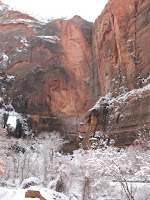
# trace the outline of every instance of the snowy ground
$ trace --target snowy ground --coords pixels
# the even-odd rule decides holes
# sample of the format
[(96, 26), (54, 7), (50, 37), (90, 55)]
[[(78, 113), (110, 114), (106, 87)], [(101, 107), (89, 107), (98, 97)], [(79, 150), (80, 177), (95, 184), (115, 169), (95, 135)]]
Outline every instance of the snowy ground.
[(21, 189), (13, 189), (0, 187), (0, 199), (3, 200), (24, 200), (25, 198), (25, 190)]
[[(25, 199), (25, 194), (27, 190), (23, 189), (6, 188), (0, 187), (0, 200), (30, 200), (34, 198), (26, 198)], [(58, 193), (54, 191), (42, 188), (41, 189), (39, 188), (35, 188), (35, 190), (39, 190), (42, 196), (47, 200), (70, 200), (65, 195)], [(39, 198), (35, 198), (33, 199), (35, 200), (39, 200)]]
[[(89, 200), (87, 199), (94, 200), (126, 200), (126, 196), (123, 195), (122, 187), (121, 186), (119, 182), (110, 182), (105, 184), (108, 188), (107, 187), (107, 192), (104, 194), (100, 195), (95, 194), (95, 198), (94, 196), (91, 198), (85, 198), (85, 200)], [(30, 200), (34, 198), (26, 198), (25, 197), (25, 191), (26, 193), (27, 189), (20, 189), (8, 188), (0, 187), (0, 200)], [(149, 200), (150, 198), (150, 183), (143, 183), (131, 182), (133, 183), (128, 183), (132, 188), (134, 196), (135, 199), (142, 200)], [(61, 193), (55, 192), (55, 191), (44, 188), (35, 187), (35, 190), (39, 190), (42, 196), (48, 200), (72, 200), (83, 199), (82, 197), (76, 196), (75, 195), (71, 197), (70, 198), (65, 195)], [(112, 193), (109, 195), (105, 194), (108, 192)], [(35, 200), (39, 200), (39, 198), (35, 198), (33, 199)], [(118, 194), (116, 194), (116, 191), (118, 191)], [(109, 184), (109, 188), (108, 186)]]

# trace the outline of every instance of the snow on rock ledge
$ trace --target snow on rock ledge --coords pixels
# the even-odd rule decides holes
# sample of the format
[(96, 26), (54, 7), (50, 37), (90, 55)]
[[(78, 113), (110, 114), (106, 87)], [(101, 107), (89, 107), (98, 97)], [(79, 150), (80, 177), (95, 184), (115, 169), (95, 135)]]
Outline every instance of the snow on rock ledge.
[(150, 84), (147, 85), (142, 88), (138, 89), (134, 89), (126, 93), (124, 93), (115, 98), (111, 96), (113, 95), (110, 93), (109, 93), (105, 96), (100, 98), (96, 103), (89, 111), (89, 112), (93, 110), (99, 110), (100, 108), (100, 104), (107, 103), (110, 107), (114, 106), (114, 102), (124, 102), (130, 97), (134, 96), (141, 97), (142, 93), (146, 91), (150, 90)]
[(37, 36), (35, 37), (40, 38), (49, 42), (54, 43), (55, 43), (60, 40), (57, 36)]

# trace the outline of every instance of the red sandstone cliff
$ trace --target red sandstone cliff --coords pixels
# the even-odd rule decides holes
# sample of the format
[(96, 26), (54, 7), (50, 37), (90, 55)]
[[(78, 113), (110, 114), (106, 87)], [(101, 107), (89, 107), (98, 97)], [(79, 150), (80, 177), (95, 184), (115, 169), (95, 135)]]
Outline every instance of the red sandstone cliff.
[(13, 82), (11, 87), (7, 87), (8, 96), (12, 99), (12, 104), (17, 112), (27, 115), (29, 114), (32, 117), (33, 121), (32, 125), (36, 132), (41, 132), (44, 128), (50, 131), (57, 130), (70, 135), (78, 132), (80, 121), (82, 121), (87, 110), (92, 106), (91, 81), (90, 63), (91, 55), (92, 31), (93, 24), (77, 16), (69, 20), (55, 20), (48, 23), (47, 24), (39, 22), (33, 18), (19, 12), (8, 10), (7, 6), (1, 4), (0, 45), (0, 61), (1, 67), (7, 74), (15, 76), (15, 81)]
[[(70, 139), (74, 138), (80, 132), (85, 136), (84, 145), (88, 146), (91, 132), (95, 136), (95, 132), (106, 135), (110, 138), (115, 139), (117, 145), (122, 146), (132, 144), (136, 138), (148, 136), (150, 127), (150, 59), (149, 54), (150, 50), (149, 39), (150, 27), (149, 23), (150, 19), (149, 11), (150, 5), (149, 0), (109, 0), (109, 1), (102, 13), (93, 24), (77, 16), (69, 20), (55, 20), (45, 24), (36, 20), (31, 17), (16, 11), (10, 11), (4, 4), (0, 3), (0, 61), (1, 71), (5, 71), (7, 74), (15, 76), (13, 80), (8, 82), (6, 77), (1, 78), (1, 94), (7, 103), (11, 102), (16, 111), (26, 116), (28, 115), (32, 118), (29, 124), (36, 133), (45, 130), (56, 130), (65, 134)], [(88, 113), (87, 119), (88, 127), (85, 127), (82, 122), (87, 112), (94, 104), (98, 100), (97, 104)], [(4, 92), (5, 88), (8, 93)]]
[(94, 25), (93, 36), (93, 47), (94, 57), (98, 71), (101, 83), (101, 95), (105, 96), (104, 95), (110, 91), (114, 94), (118, 95), (119, 92), (122, 93), (120, 90), (120, 86), (123, 86), (129, 90), (136, 88), (142, 87), (142, 78), (147, 78), (149, 74), (150, 67), (149, 51), (150, 53), (149, 40), (149, 1), (147, 0), (143, 1), (139, 0), (110, 0), (106, 6), (103, 12), (97, 19)]
[[(110, 0), (101, 14), (95, 22), (93, 32), (93, 54), (92, 63), (94, 82), (95, 97), (102, 96), (106, 96), (98, 101), (94, 108), (89, 113), (88, 121), (89, 125), (89, 132), (95, 133), (95, 131), (99, 131), (102, 133), (106, 134), (115, 139), (117, 145), (125, 145), (133, 144), (131, 143), (143, 133), (149, 134), (150, 126), (150, 56), (150, 42), (149, 38), (150, 32), (150, 16), (149, 14), (150, 4), (149, 0)], [(96, 75), (96, 71), (98, 71), (98, 78)]]

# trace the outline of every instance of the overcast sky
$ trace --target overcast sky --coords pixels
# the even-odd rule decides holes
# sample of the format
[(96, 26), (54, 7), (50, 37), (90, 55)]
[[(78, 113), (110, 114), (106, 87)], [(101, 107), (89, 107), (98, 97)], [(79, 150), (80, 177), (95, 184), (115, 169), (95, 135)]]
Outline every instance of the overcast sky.
[(40, 16), (44, 18), (56, 18), (65, 17), (70, 18), (74, 16), (74, 15), (78, 15), (85, 19), (89, 21), (93, 21), (94, 22), (95, 20), (100, 14), (108, 0), (2, 0), (2, 2), (7, 4), (16, 9), (18, 9), (25, 12), (33, 15), (34, 16)]

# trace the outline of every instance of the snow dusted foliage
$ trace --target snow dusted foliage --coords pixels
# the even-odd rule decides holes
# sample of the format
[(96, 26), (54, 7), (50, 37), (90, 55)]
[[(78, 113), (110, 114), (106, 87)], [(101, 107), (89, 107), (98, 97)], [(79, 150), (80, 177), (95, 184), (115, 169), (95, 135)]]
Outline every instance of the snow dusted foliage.
[[(147, 160), (147, 157), (150, 152), (148, 151), (146, 152), (140, 149), (130, 148), (126, 150), (121, 150), (119, 153), (117, 149), (111, 148), (107, 148), (109, 149), (101, 150), (101, 149), (93, 151), (91, 150), (85, 152), (83, 151), (80, 152), (78, 151), (75, 152), (72, 161), (75, 167), (76, 180), (78, 177), (78, 184), (75, 181), (74, 177), (72, 177), (73, 182), (71, 186), (74, 191), (76, 187), (74, 184), (77, 184), (79, 188), (73, 192), (81, 191), (80, 196), (84, 197), (83, 199), (124, 199), (129, 199), (137, 193), (133, 191), (138, 188), (138, 184), (133, 183), (136, 182), (148, 182), (150, 178), (149, 173), (150, 175), (149, 161), (150, 163), (149, 157)], [(146, 171), (143, 174), (143, 166)], [(77, 200), (78, 199), (82, 199), (78, 196)], [(138, 172), (140, 175), (139, 177)]]
[[(43, 186), (60, 198), (57, 199), (63, 199), (61, 195), (64, 195), (64, 199), (79, 200), (104, 200), (108, 199), (129, 200), (145, 200), (149, 198), (150, 194), (150, 150), (146, 150), (141, 148), (132, 147), (125, 149), (118, 149), (113, 147), (109, 147), (101, 149), (85, 151), (81, 149), (74, 151), (72, 155), (63, 155), (58, 152), (64, 142), (58, 133), (54, 132), (50, 133), (46, 132), (45, 135), (43, 132), (37, 139), (30, 141), (12, 138), (5, 145), (5, 150), (1, 151), (1, 157), (5, 162), (4, 175), (0, 178), (1, 185), (25, 188), (34, 185), (41, 191)], [(54, 198), (47, 198), (52, 200)]]
[(62, 147), (65, 142), (66, 144), (66, 141), (61, 137), (60, 133), (55, 131), (51, 132), (49, 132), (45, 131), (45, 132), (40, 133), (38, 137), (40, 140), (41, 138), (41, 142), (46, 149), (50, 151), (59, 151)]
[(4, 159), (6, 163), (5, 167), (5, 171), (4, 175), (1, 180), (4, 184), (12, 186), (14, 185), (14, 186), (19, 184), (26, 179), (30, 178), (31, 177), (35, 177), (39, 178), (40, 182), (43, 182), (43, 184), (47, 183), (51, 177), (52, 173), (55, 168), (55, 163), (58, 160), (53, 158), (57, 157), (56, 158), (60, 156), (60, 154), (56, 153), (62, 146), (65, 142), (62, 138), (61, 138), (59, 133), (55, 132), (50, 133), (46, 132), (44, 138), (43, 136), (43, 132), (38, 138), (31, 140), (18, 139), (14, 138), (10, 138), (7, 143), (3, 140), (4, 146), (2, 143), (1, 151), (0, 153), (2, 158)]

